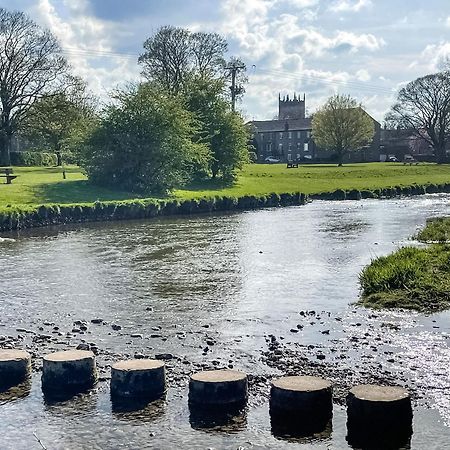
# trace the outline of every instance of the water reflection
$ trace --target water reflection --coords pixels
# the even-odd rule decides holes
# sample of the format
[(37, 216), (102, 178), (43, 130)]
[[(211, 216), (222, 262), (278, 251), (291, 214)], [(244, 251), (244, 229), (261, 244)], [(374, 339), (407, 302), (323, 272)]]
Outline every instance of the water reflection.
[(139, 401), (135, 399), (134, 401), (126, 400), (119, 401), (116, 399), (112, 401), (112, 412), (114, 417), (119, 420), (122, 421), (139, 424), (145, 422), (152, 422), (164, 415), (166, 410), (166, 399), (163, 398), (149, 403), (148, 401)]
[(26, 380), (22, 383), (15, 386), (13, 386), (6, 390), (0, 393), (0, 405), (6, 403), (10, 402), (14, 402), (15, 400), (22, 399), (26, 397), (30, 394), (31, 390), (31, 378)]
[(97, 407), (97, 392), (95, 388), (82, 393), (76, 394), (60, 394), (56, 396), (43, 395), (44, 400), (45, 410), (56, 416), (76, 416), (93, 414)]
[(198, 405), (189, 404), (190, 415), (189, 419), (191, 427), (198, 430), (207, 430), (226, 433), (231, 433), (240, 431), (245, 429), (247, 425), (247, 406), (238, 405), (230, 407), (226, 407), (222, 405), (215, 407), (201, 407)]
[(294, 418), (291, 418), (271, 415), (271, 429), (272, 435), (278, 439), (290, 442), (305, 444), (319, 443), (330, 439), (333, 431), (332, 422), (331, 418), (325, 422), (318, 422), (314, 425), (305, 423)]

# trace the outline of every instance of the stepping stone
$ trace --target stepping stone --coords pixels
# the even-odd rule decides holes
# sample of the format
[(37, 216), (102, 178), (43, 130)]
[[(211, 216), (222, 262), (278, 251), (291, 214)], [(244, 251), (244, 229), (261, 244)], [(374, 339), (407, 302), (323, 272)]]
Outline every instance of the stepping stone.
[(0, 349), (0, 390), (5, 390), (21, 383), (30, 377), (31, 371), (31, 355), (27, 352), (22, 350), (6, 349)]
[(412, 419), (413, 415), (410, 396), (406, 389), (399, 387), (372, 385), (359, 385), (352, 388), (347, 397), (347, 417), (348, 441), (357, 445), (361, 444), (366, 445), (371, 442), (390, 443), (402, 444), (408, 440), (412, 432)]
[(306, 435), (321, 431), (325, 428), (332, 416), (333, 405), (332, 400), (332, 383), (319, 377), (307, 376), (286, 376), (272, 381), (270, 397), (270, 411), (272, 427), (276, 429), (281, 428), (293, 434)]
[(193, 374), (190, 379), (189, 388), (189, 403), (193, 405), (208, 406), (220, 405), (232, 407), (245, 404), (248, 394), (248, 384), (247, 375), (242, 372), (234, 370), (213, 370), (209, 371), (204, 371)]
[(163, 361), (147, 359), (136, 359), (117, 362), (111, 367), (111, 395), (113, 399), (123, 399), (131, 400), (135, 399), (140, 401), (145, 400), (151, 401), (161, 397), (166, 391), (166, 381), (165, 364)]
[(78, 350), (71, 350), (57, 352), (44, 356), (43, 360), (42, 377), (42, 389), (45, 395), (53, 397), (64, 397), (76, 394), (87, 390), (94, 386), (97, 381), (97, 373), (94, 353), (90, 351)]

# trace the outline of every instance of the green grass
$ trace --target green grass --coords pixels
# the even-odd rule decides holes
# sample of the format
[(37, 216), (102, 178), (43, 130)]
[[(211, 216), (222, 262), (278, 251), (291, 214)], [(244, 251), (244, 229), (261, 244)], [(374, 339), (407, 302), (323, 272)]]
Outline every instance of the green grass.
[(61, 168), (37, 167), (14, 167), (14, 174), (19, 176), (10, 185), (0, 184), (0, 207), (10, 204), (11, 206), (18, 205), (26, 205), (52, 203), (64, 204), (73, 203), (94, 202), (97, 200), (123, 200), (140, 197), (138, 195), (123, 191), (117, 191), (92, 185), (77, 166), (70, 166), (66, 168), (66, 180), (63, 179)]
[[(294, 169), (286, 169), (285, 164), (267, 165), (252, 164), (246, 166), (239, 175), (237, 182), (230, 186), (215, 181), (190, 186), (184, 189), (175, 191), (173, 197), (180, 199), (187, 199), (220, 196), (240, 197), (246, 195), (262, 195), (272, 193), (283, 193), (302, 192), (306, 194), (329, 192), (339, 189), (370, 190), (401, 186), (450, 183), (450, 167), (446, 165), (423, 164), (418, 166), (405, 166), (393, 163), (369, 163), (367, 164), (351, 164), (340, 167), (333, 165), (307, 165)], [(0, 206), (27, 205), (50, 203), (64, 204), (70, 203), (133, 199), (141, 197), (131, 192), (113, 190), (92, 185), (81, 172), (79, 168), (72, 166), (67, 169), (67, 180), (62, 180), (61, 168), (31, 167), (18, 167), (13, 170), (19, 177), (10, 185), (0, 184)]]
[[(442, 243), (443, 244), (434, 244), (426, 248), (404, 247), (389, 255), (375, 259), (360, 273), (360, 282), (362, 290), (361, 304), (376, 308), (397, 308), (412, 309), (427, 312), (432, 312), (450, 308), (450, 245)], [(428, 220), (426, 226), (418, 235), (418, 239), (437, 242), (450, 230), (450, 218)]]
[(419, 231), (415, 238), (423, 242), (431, 242), (450, 243), (450, 217), (439, 217), (437, 218), (432, 218), (427, 220), (427, 224), (425, 228)]

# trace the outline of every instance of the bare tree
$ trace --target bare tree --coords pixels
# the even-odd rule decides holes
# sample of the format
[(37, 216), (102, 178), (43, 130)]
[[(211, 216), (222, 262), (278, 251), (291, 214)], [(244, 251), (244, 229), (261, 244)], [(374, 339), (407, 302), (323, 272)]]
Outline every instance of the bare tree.
[(443, 163), (446, 159), (446, 146), (450, 138), (450, 71), (444, 71), (419, 78), (411, 82), (399, 91), (396, 103), (386, 117), (386, 121), (389, 125), (412, 130), (414, 134), (427, 142), (434, 150), (437, 163)]
[(57, 80), (66, 67), (66, 61), (61, 55), (61, 49), (56, 39), (49, 30), (42, 29), (22, 12), (10, 12), (0, 7), (0, 106), (1, 110), (0, 133), (0, 165), (10, 165), (10, 148), (11, 138), (35, 100), (45, 93)]
[(142, 74), (149, 80), (156, 81), (171, 93), (176, 94), (184, 90), (188, 81), (193, 77), (214, 77), (220, 73), (224, 65), (223, 56), (227, 49), (227, 44), (224, 38), (215, 33), (206, 33), (202, 32), (192, 33), (186, 29), (169, 26), (163, 26), (143, 43), (145, 52), (137, 59), (143, 68)]

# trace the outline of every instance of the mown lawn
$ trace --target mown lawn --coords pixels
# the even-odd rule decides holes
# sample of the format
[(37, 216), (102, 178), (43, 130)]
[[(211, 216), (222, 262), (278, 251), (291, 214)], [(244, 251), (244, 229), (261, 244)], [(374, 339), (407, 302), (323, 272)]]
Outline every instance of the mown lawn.
[[(236, 183), (231, 186), (225, 186), (213, 181), (188, 187), (174, 192), (173, 196), (180, 199), (222, 196), (260, 195), (274, 193), (302, 192), (308, 194), (333, 191), (337, 189), (350, 189), (365, 190), (417, 184), (438, 184), (450, 182), (450, 166), (446, 165), (423, 164), (416, 166), (406, 166), (394, 163), (370, 163), (366, 164), (351, 164), (340, 167), (333, 165), (309, 165), (301, 166), (297, 169), (286, 169), (286, 164), (266, 165), (247, 165), (240, 174)], [(95, 202), (93, 201), (122, 200), (142, 197), (133, 193), (94, 186), (87, 180), (78, 167), (72, 166), (67, 168), (67, 179), (63, 180), (60, 168), (33, 167), (18, 167), (13, 170), (18, 176), (11, 185), (0, 184), (0, 206), (23, 204)]]

